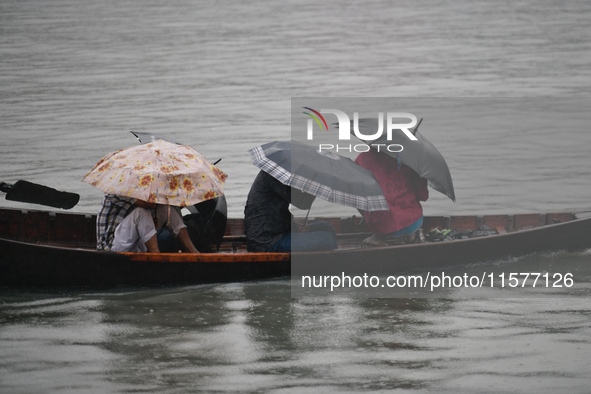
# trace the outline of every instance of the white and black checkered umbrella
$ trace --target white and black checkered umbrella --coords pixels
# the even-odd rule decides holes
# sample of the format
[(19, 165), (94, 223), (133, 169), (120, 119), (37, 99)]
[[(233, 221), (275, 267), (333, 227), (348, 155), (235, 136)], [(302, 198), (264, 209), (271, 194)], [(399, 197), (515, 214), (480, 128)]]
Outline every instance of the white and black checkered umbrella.
[(253, 164), (286, 185), (333, 203), (352, 207), (366, 211), (389, 210), (387, 202), (380, 187), (371, 172), (361, 167), (350, 159), (330, 152), (319, 153), (316, 147), (293, 141), (275, 141), (249, 150)]

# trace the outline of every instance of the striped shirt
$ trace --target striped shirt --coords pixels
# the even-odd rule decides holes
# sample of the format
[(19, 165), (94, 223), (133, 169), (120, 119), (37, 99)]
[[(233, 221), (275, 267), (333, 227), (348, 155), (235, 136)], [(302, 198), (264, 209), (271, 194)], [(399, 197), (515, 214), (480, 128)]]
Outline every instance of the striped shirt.
[(133, 210), (136, 199), (108, 194), (104, 198), (97, 217), (96, 227), (97, 239), (97, 250), (102, 251), (110, 251), (113, 244), (115, 230), (117, 227), (129, 213)]

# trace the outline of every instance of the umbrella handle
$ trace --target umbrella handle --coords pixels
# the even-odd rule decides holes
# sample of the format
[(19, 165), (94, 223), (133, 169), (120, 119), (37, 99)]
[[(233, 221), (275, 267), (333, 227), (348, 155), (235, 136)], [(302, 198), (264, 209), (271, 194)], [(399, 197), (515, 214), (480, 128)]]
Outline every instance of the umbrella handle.
[[(303, 224), (300, 227), (298, 224), (298, 228), (299, 226), (301, 232), (306, 232), (307, 223), (309, 215), (311, 208), (312, 207), (308, 208), (306, 216), (305, 216)], [(292, 227), (294, 223), (298, 223), (294, 221), (296, 220), (292, 220)]]
[(304, 220), (303, 227), (305, 228), (307, 226), (307, 222), (311, 208), (312, 207), (308, 208), (308, 210), (306, 216)]

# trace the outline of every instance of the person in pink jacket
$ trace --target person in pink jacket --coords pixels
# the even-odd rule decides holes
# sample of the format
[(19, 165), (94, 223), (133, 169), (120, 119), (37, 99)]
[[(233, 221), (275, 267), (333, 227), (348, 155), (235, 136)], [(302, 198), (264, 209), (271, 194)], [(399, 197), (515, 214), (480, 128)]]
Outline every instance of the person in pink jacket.
[(366, 246), (381, 246), (386, 245), (386, 239), (392, 239), (394, 243), (413, 242), (416, 231), (421, 227), (423, 220), (423, 212), (421, 201), (426, 201), (428, 197), (427, 180), (421, 177), (412, 169), (385, 153), (372, 148), (367, 152), (362, 153), (354, 160), (357, 164), (371, 171), (379, 184), (389, 205), (389, 211), (362, 212), (365, 222), (369, 230), (375, 234), (362, 242)]

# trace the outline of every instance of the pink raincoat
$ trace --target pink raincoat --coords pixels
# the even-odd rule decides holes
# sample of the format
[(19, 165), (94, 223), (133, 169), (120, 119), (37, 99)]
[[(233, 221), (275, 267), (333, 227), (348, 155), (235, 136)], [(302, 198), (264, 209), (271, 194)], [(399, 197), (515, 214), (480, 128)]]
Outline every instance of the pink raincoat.
[(404, 164), (399, 165), (396, 159), (382, 152), (378, 152), (373, 149), (368, 152), (361, 153), (354, 161), (359, 165), (371, 171), (379, 184), (389, 205), (389, 211), (383, 211), (363, 212), (364, 219), (370, 231), (381, 234), (396, 232), (414, 223), (424, 215), (420, 202), (428, 199), (427, 179), (420, 178), (416, 172)]

